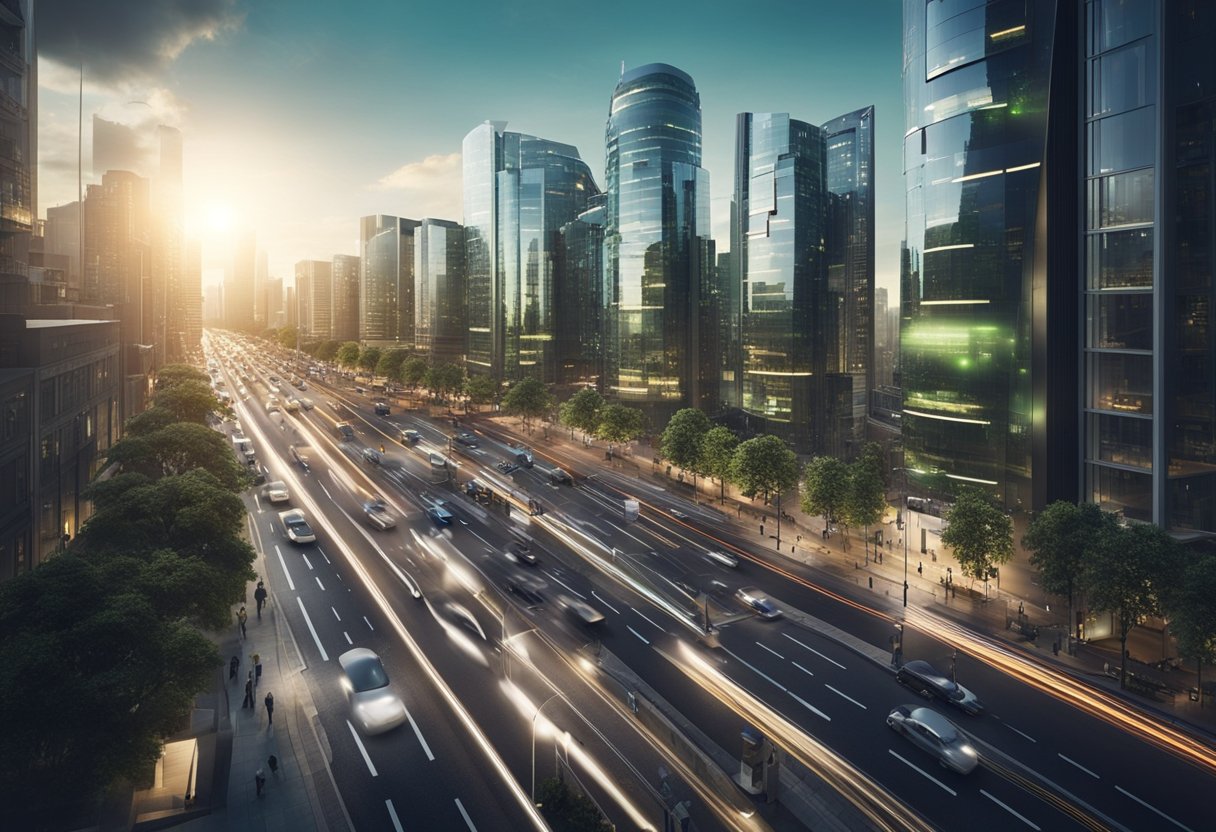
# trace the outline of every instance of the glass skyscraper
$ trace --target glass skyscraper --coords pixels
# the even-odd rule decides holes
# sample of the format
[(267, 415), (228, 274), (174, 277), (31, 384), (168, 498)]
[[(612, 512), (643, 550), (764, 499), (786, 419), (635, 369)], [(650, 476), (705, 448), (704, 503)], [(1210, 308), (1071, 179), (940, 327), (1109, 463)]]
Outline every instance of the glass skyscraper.
[(465, 316), (464, 243), (463, 228), (458, 224), (444, 219), (423, 219), (415, 234), (415, 349), (433, 364), (458, 363), (463, 361), (466, 329)]
[(359, 302), (360, 258), (357, 256), (337, 254), (332, 259), (332, 281), (331, 338), (343, 342), (357, 340), (359, 336)]
[(360, 219), (361, 270), (359, 294), (359, 340), (385, 345), (412, 348), (414, 341), (414, 233), (419, 221), (386, 215), (370, 215)]
[(565, 384), (600, 382), (603, 377), (603, 319), (604, 308), (603, 255), (605, 194), (598, 194), (589, 199), (587, 210), (561, 228), (560, 258), (557, 269), (557, 306), (563, 312), (557, 319), (558, 359), (558, 382)]
[[(647, 64), (623, 73), (613, 93), (606, 129), (605, 292), (605, 389), (610, 396), (647, 409), (654, 425), (662, 425), (667, 415), (683, 406), (703, 404), (706, 397), (717, 398), (717, 384), (703, 390), (705, 371), (699, 364), (700, 331), (705, 321), (701, 296), (710, 281), (714, 264), (709, 235), (709, 176), (701, 166), (701, 103), (691, 76), (667, 64)], [(714, 366), (707, 371), (715, 380), (720, 370)]]
[(573, 146), (504, 130), (504, 122), (485, 122), (466, 135), (463, 144), (466, 275), (468, 303), (468, 363), (470, 370), (487, 372), (500, 381), (532, 376), (547, 382), (556, 381), (556, 355), (554, 266), (561, 227), (578, 216), (598, 189), (589, 170)]

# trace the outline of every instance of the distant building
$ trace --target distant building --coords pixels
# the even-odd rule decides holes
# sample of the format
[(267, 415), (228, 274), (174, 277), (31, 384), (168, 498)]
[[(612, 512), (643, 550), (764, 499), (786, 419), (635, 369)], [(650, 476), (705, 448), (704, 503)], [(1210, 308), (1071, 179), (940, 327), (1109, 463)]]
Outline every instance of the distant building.
[(254, 275), (254, 294), (255, 308), (254, 313), (255, 323), (259, 330), (271, 327), (271, 315), (267, 304), (266, 285), (269, 279), (268, 253), (263, 249), (258, 249), (256, 256), (256, 263)]
[(332, 261), (305, 260), (295, 263), (295, 284), (300, 307), (299, 314), (301, 338), (327, 340), (331, 337), (333, 281), (332, 276)]
[(419, 221), (387, 215), (370, 215), (360, 219), (360, 278), (359, 297), (360, 311), (359, 340), (381, 346), (412, 348), (414, 341), (414, 233)]
[(80, 252), (81, 232), (80, 219), (81, 209), (78, 200), (67, 204), (48, 208), (44, 234), (44, 251), (49, 254), (62, 255), (68, 258), (67, 282), (70, 295), (74, 295), (78, 300), (81, 296), (82, 278)]
[(95, 178), (100, 177), (109, 171), (125, 171), (146, 177), (151, 173), (150, 153), (142, 147), (139, 132), (136, 128), (121, 123), (108, 120), (94, 114), (92, 118), (92, 171)]
[(190, 344), (188, 332), (189, 305), (192, 297), (197, 297), (197, 289), (186, 282), (186, 245), (184, 225), (182, 138), (181, 131), (162, 125), (158, 129), (160, 156), (159, 174), (153, 182), (155, 214), (153, 225), (153, 278), (163, 290), (163, 308), (156, 311), (155, 324), (163, 330), (157, 341), (159, 346), (158, 362), (180, 361), (199, 346), (198, 340)]
[(433, 365), (462, 362), (464, 358), (466, 327), (466, 303), (464, 265), (465, 258), (463, 227), (454, 222), (430, 218), (422, 220), (415, 232), (415, 350)]
[(255, 291), (257, 267), (257, 250), (254, 232), (243, 232), (238, 235), (234, 247), (232, 261), (226, 276), (224, 296), (225, 308), (224, 319), (227, 327), (238, 331), (253, 332), (257, 329), (255, 314)]
[(277, 329), (288, 325), (285, 309), (285, 299), (284, 282), (282, 278), (268, 278), (265, 285), (266, 306), (269, 326)]
[(340, 254), (334, 256), (331, 267), (332, 277), (331, 332), (329, 337), (340, 342), (357, 341), (359, 337), (359, 311), (360, 257)]
[(203, 290), (203, 299), (202, 316), (203, 324), (207, 326), (223, 326), (223, 312), (224, 308), (223, 297), (223, 285), (218, 283), (205, 286)]
[(186, 243), (181, 290), (179, 301), (183, 324), (183, 340), (186, 351), (191, 352), (198, 349), (201, 345), (204, 294), (202, 283), (202, 262), (201, 245), (198, 240), (191, 240)]

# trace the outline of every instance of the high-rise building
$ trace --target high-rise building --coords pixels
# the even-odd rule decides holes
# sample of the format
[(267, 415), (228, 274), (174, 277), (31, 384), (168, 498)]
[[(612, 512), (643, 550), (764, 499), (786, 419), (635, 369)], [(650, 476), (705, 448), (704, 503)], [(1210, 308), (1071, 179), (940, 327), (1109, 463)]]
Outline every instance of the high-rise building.
[(332, 262), (332, 301), (330, 338), (342, 342), (359, 340), (359, 311), (360, 257), (340, 254), (334, 256)]
[(141, 145), (141, 138), (137, 129), (123, 123), (111, 121), (94, 114), (92, 118), (92, 171), (95, 178), (103, 175), (109, 171), (126, 171), (143, 176), (151, 174), (150, 156)]
[(691, 76), (667, 64), (647, 64), (623, 73), (612, 96), (606, 130), (605, 288), (605, 389), (611, 397), (645, 409), (656, 427), (678, 408), (716, 402), (718, 389), (702, 389), (704, 373), (699, 365), (703, 338), (716, 340), (718, 332), (702, 333), (702, 291), (714, 260), (706, 258), (709, 233), (709, 176), (701, 166), (701, 117), (699, 96)]
[(78, 300), (82, 295), (82, 276), (80, 260), (81, 226), (81, 204), (78, 200), (61, 206), (48, 207), (44, 233), (44, 251), (49, 254), (66, 256), (68, 260), (67, 281), (70, 295), (74, 295)]
[(469, 369), (489, 373), (499, 381), (534, 376), (548, 383), (557, 380), (554, 268), (560, 229), (586, 209), (588, 198), (599, 192), (589, 170), (573, 146), (504, 130), (504, 122), (487, 122), (470, 131), (463, 143), (469, 343)]
[(601, 384), (603, 377), (604, 296), (603, 267), (604, 220), (606, 194), (597, 194), (589, 199), (587, 209), (561, 228), (556, 284), (556, 306), (561, 312), (556, 321), (557, 361), (558, 366), (556, 382), (563, 384)]
[(359, 292), (359, 340), (383, 346), (412, 348), (414, 340), (414, 233), (419, 221), (386, 215), (370, 215), (360, 219), (360, 266), (361, 272)]
[(285, 286), (283, 289), (283, 317), (285, 326), (294, 327), (298, 327), (300, 319), (300, 309), (297, 301), (298, 293), (296, 286)]
[(156, 325), (163, 327), (163, 337), (157, 340), (162, 344), (158, 358), (164, 361), (178, 361), (200, 345), (197, 341), (192, 344), (187, 343), (187, 299), (184, 273), (185, 259), (184, 209), (182, 179), (182, 136), (179, 130), (162, 125), (158, 129), (160, 152), (159, 172), (153, 182), (154, 200), (156, 211), (153, 227), (153, 277), (163, 292), (163, 309), (158, 310)]
[(300, 335), (305, 338), (327, 340), (331, 337), (332, 325), (333, 294), (332, 261), (304, 260), (295, 263), (295, 283), (299, 305)]
[(204, 293), (202, 282), (202, 262), (201, 243), (197, 240), (188, 240), (185, 249), (181, 294), (179, 302), (183, 321), (184, 345), (187, 352), (197, 350), (201, 345)]
[[(223, 294), (223, 283), (215, 283), (204, 286), (203, 292), (202, 320), (204, 325), (215, 326), (224, 326), (223, 313), (224, 309)], [(201, 249), (200, 251), (200, 270), (201, 268)]]
[(254, 275), (254, 301), (255, 305), (254, 316), (256, 326), (260, 329), (271, 326), (270, 317), (267, 303), (266, 286), (269, 279), (268, 252), (263, 249), (258, 249), (256, 256), (256, 263)]
[(36, 215), (37, 137), (37, 60), (34, 47), (31, 0), (13, 0), (5, 5), (4, 14), (0, 16), (0, 33), (3, 37), (5, 59), (0, 62), (0, 147), (0, 238), (0, 284), (22, 291), (29, 278), (26, 254)]
[(737, 119), (735, 206), (738, 214), (737, 236), (731, 248), (737, 258), (742, 291), (742, 410), (762, 423), (762, 430), (782, 437), (801, 453), (846, 453), (839, 445), (839, 378), (827, 385), (836, 343), (836, 319), (832, 295), (829, 291), (826, 251), (828, 197), (824, 133), (819, 127), (790, 118), (787, 113), (741, 113)]
[(226, 276), (224, 296), (225, 308), (225, 323), (228, 328), (241, 331), (252, 332), (256, 331), (255, 306), (255, 287), (257, 264), (257, 254), (256, 239), (253, 232), (243, 232), (238, 235), (235, 243), (232, 261)]
[(464, 265), (465, 254), (463, 228), (455, 222), (426, 218), (415, 231), (415, 349), (433, 365), (462, 362), (464, 357), (466, 328), (465, 317), (466, 307)]
[(266, 304), (269, 326), (277, 329), (289, 325), (287, 321), (284, 282), (282, 278), (269, 278), (266, 283)]

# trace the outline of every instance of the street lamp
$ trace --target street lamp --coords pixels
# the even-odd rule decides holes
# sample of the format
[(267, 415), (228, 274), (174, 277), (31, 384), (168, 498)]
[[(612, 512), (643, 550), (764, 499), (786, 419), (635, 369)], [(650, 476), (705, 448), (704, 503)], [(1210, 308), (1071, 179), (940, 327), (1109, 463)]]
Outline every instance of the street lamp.
[(908, 602), (908, 533), (906, 517), (908, 509), (907, 480), (908, 468), (902, 466), (896, 469), (902, 473), (903, 485), (903, 500), (897, 516), (905, 519), (900, 521), (903, 525), (902, 531), (903, 543), (904, 567), (903, 590), (903, 605), (906, 609)]
[(536, 755), (536, 722), (543, 708), (552, 701), (562, 696), (561, 692), (557, 692), (552, 695), (541, 704), (536, 710), (532, 719), (532, 739), (531, 762), (531, 800), (535, 806)]

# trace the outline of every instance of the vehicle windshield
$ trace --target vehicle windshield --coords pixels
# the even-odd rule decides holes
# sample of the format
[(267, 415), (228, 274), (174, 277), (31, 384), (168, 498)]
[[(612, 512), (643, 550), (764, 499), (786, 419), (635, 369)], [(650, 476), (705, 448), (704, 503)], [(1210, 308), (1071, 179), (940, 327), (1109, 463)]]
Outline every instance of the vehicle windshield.
[(363, 692), (385, 687), (390, 683), (379, 659), (370, 657), (355, 661), (347, 666), (346, 671), (353, 687), (356, 692)]

